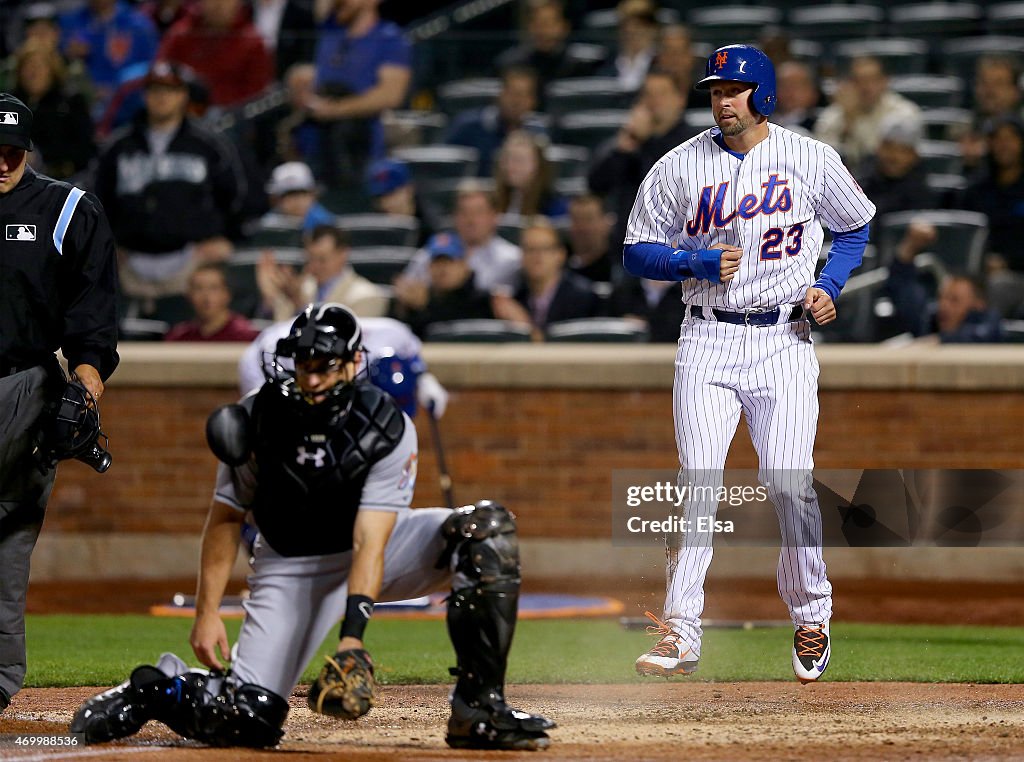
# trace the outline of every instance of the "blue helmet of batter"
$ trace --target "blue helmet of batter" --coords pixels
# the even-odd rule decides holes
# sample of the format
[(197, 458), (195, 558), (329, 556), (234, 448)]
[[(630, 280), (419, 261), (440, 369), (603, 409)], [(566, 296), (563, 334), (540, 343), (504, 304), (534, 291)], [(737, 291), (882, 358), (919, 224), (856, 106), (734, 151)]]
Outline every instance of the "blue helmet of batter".
[(372, 383), (392, 396), (407, 415), (411, 418), (415, 417), (417, 410), (417, 399), (416, 394), (418, 378), (425, 371), (425, 365), (418, 355), (407, 357), (399, 355), (389, 346), (373, 354), (368, 365), (368, 374)]
[(754, 85), (754, 90), (751, 97), (752, 107), (759, 113), (767, 117), (774, 111), (776, 104), (776, 78), (774, 66), (766, 54), (756, 47), (742, 44), (734, 44), (718, 48), (708, 58), (704, 77), (695, 84), (696, 89), (707, 90), (717, 81), (733, 81)]

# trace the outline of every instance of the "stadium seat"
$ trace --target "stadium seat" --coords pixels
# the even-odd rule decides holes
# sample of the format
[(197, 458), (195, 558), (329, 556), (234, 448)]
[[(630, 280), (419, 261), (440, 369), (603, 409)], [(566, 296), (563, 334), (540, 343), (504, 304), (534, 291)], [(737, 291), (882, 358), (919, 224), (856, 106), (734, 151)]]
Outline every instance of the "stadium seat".
[(167, 321), (130, 317), (121, 319), (118, 326), (119, 341), (162, 341), (171, 326)]
[(782, 11), (774, 7), (745, 5), (721, 5), (694, 9), (689, 12), (687, 21), (694, 38), (712, 43), (717, 46), (723, 40), (756, 40), (765, 26), (779, 25), (783, 17)]
[(414, 110), (392, 110), (383, 112), (381, 118), (387, 146), (402, 146), (432, 144), (441, 142), (449, 121), (448, 116), (442, 112)]
[(194, 318), (194, 313), (191, 304), (185, 296), (175, 294), (161, 297), (154, 299), (152, 303), (152, 310), (143, 316), (158, 321), (164, 321), (171, 325)]
[(347, 232), (352, 247), (380, 246), (415, 246), (421, 225), (416, 217), (384, 214), (359, 214), (336, 216), (336, 225)]
[(892, 27), (899, 30), (902, 35), (932, 39), (960, 37), (981, 31), (982, 10), (978, 4), (966, 2), (940, 2), (931, 2), (894, 5), (889, 10), (889, 17)]
[(894, 259), (896, 249), (910, 223), (919, 220), (934, 225), (938, 234), (930, 250), (945, 269), (966, 272), (977, 275), (981, 275), (988, 232), (988, 220), (985, 214), (964, 210), (916, 210), (889, 214), (879, 222), (878, 242), (882, 264), (887, 266)]
[(858, 4), (828, 4), (794, 8), (789, 14), (789, 31), (796, 37), (818, 40), (824, 39), (837, 40), (876, 36), (879, 34), (884, 18), (883, 10), (876, 5)]
[(1000, 325), (1004, 340), (1009, 343), (1024, 343), (1024, 320), (1002, 320)]
[(546, 158), (551, 165), (556, 179), (565, 179), (586, 176), (590, 160), (590, 153), (585, 147), (572, 145), (562, 145), (556, 144), (547, 146), (544, 151)]
[[(582, 18), (582, 28), (593, 30), (614, 30), (618, 27), (619, 19), (618, 13), (615, 8), (590, 11)], [(656, 12), (658, 22), (662, 25), (678, 24), (680, 20), (678, 12), (670, 8), (659, 8)]]
[(986, 26), (989, 32), (994, 34), (1019, 33), (1024, 32), (1024, 2), (1008, 2), (989, 5), (986, 9)]
[(466, 110), (481, 108), (494, 102), (501, 90), (502, 84), (500, 78), (472, 78), (444, 83), (438, 87), (437, 92), (438, 103), (441, 109), (450, 116)]
[(390, 285), (396, 276), (400, 274), (407, 266), (417, 250), (414, 246), (370, 246), (351, 249), (349, 255), (349, 263), (358, 274), (379, 285)]
[(483, 320), (461, 320), (441, 322), (429, 325), (426, 331), (426, 340), (436, 342), (456, 342), (503, 343), (532, 341), (529, 327), (507, 321), (481, 319)]
[(648, 338), (648, 330), (641, 322), (624, 318), (614, 318), (596, 317), (562, 321), (547, 325), (546, 341), (557, 342), (596, 342), (639, 343), (646, 342)]
[(919, 142), (917, 149), (926, 173), (933, 174), (947, 174), (954, 175), (962, 173), (963, 167), (963, 160), (962, 153), (957, 143), (950, 141), (940, 141), (924, 140)]
[(890, 77), (890, 86), (892, 90), (902, 95), (915, 103), (923, 109), (959, 107), (962, 103), (965, 87), (965, 81), (960, 77), (949, 75), (904, 75)]
[(687, 109), (684, 113), (683, 118), (685, 123), (691, 128), (702, 131), (710, 128), (716, 125), (713, 114), (710, 109), (704, 108), (702, 109)]
[(268, 213), (258, 220), (256, 224), (246, 230), (246, 245), (253, 247), (298, 247), (303, 245), (303, 222), (295, 218), (275, 213)]
[(616, 109), (627, 109), (631, 107), (636, 98), (636, 93), (623, 87), (615, 77), (579, 77), (556, 80), (549, 83), (545, 90), (545, 100), (547, 111), (555, 117), (565, 114), (570, 114), (585, 110)]
[(894, 38), (875, 38), (848, 40), (838, 44), (835, 49), (840, 70), (845, 71), (851, 59), (863, 56), (871, 56), (880, 60), (886, 72), (891, 75), (923, 74), (927, 72), (929, 51), (928, 43), (922, 39)]
[(629, 118), (629, 111), (625, 109), (603, 109), (582, 111), (565, 114), (558, 121), (556, 131), (559, 142), (585, 147), (593, 151), (615, 136)]
[(969, 37), (944, 41), (941, 48), (942, 52), (939, 58), (945, 71), (964, 78), (968, 81), (972, 81), (977, 60), (981, 56), (990, 54), (997, 55), (1008, 55), (1024, 61), (1024, 36), (991, 35)]
[[(235, 251), (225, 264), (228, 287), (232, 294), (231, 309), (247, 317), (254, 316), (260, 307), (261, 297), (257, 283), (256, 272), (257, 264), (266, 249), (243, 249)], [(301, 270), (307, 261), (303, 249), (278, 247), (271, 250), (278, 264), (291, 266), (297, 270)]]
[(474, 148), (439, 144), (399, 148), (393, 152), (394, 158), (405, 161), (409, 166), (414, 180), (421, 185), (443, 179), (454, 179), (471, 177), (476, 174), (479, 161), (479, 151)]
[(424, 184), (423, 189), (426, 195), (442, 216), (447, 217), (453, 214), (458, 193), (466, 188), (482, 189), (492, 193), (495, 189), (495, 181), (490, 178), (457, 178), (452, 179), (433, 181)]
[(969, 130), (973, 121), (973, 116), (969, 110), (960, 108), (935, 108), (933, 109), (924, 109), (922, 113), (922, 121), (925, 131), (925, 137), (930, 140), (955, 140)]
[(884, 297), (889, 274), (889, 267), (879, 267), (866, 272), (857, 272), (848, 279), (841, 298), (841, 319), (820, 327), (812, 321), (812, 334), (816, 340), (831, 342), (872, 342), (877, 340), (877, 318), (875, 312), (875, 302)]
[(955, 198), (967, 188), (968, 184), (966, 177), (960, 174), (931, 173), (926, 175), (926, 183), (928, 187), (942, 198)]

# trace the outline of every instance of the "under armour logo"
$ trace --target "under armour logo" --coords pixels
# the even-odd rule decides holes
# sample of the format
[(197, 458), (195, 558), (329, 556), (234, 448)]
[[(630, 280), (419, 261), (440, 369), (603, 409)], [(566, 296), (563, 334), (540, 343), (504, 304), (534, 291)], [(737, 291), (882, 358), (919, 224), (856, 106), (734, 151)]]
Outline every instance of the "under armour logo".
[(324, 468), (327, 452), (324, 448), (317, 448), (315, 452), (311, 453), (307, 451), (305, 446), (298, 447), (298, 454), (295, 461), (300, 465), (305, 465), (308, 461), (312, 460), (315, 468)]
[(373, 604), (364, 601), (358, 603), (358, 608), (360, 612), (366, 619), (370, 619), (372, 615), (373, 611)]
[(720, 70), (722, 68), (727, 64), (728, 58), (728, 51), (720, 51), (716, 54), (715, 63), (715, 67)]
[(746, 64), (746, 60), (741, 60), (739, 68), (739, 73), (741, 73), (745, 74), (744, 68)]

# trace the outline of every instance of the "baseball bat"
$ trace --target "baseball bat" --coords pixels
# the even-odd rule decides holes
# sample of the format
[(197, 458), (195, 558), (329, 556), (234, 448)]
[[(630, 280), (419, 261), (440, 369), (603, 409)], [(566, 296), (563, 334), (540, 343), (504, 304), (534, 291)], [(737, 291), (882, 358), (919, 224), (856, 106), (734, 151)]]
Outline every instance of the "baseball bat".
[(439, 474), (439, 483), (449, 509), (454, 509), (455, 503), (451, 477), (446, 464), (438, 419), (434, 412), (434, 406), (432, 402), (427, 409), (434, 447), (436, 452), (437, 463)]

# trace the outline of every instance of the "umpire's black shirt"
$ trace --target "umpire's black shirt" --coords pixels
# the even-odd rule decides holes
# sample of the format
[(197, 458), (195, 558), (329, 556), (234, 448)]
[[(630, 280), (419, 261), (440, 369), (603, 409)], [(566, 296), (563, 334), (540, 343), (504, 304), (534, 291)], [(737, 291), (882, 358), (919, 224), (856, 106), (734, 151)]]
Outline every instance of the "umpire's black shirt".
[(66, 183), (42, 176), (27, 166), (20, 182), (0, 199), (0, 374), (19, 368), (43, 364), (61, 347), (71, 369), (82, 363), (94, 366), (105, 381), (117, 366), (117, 278), (115, 245), (108, 223), (97, 198)]

